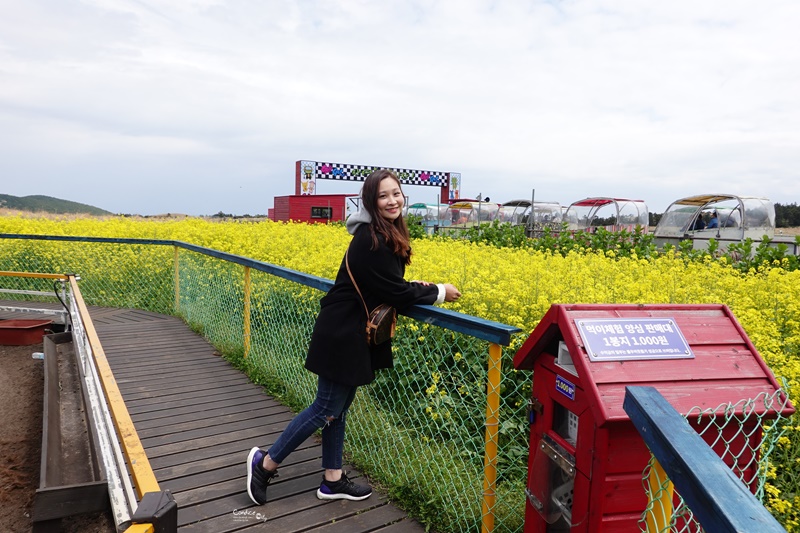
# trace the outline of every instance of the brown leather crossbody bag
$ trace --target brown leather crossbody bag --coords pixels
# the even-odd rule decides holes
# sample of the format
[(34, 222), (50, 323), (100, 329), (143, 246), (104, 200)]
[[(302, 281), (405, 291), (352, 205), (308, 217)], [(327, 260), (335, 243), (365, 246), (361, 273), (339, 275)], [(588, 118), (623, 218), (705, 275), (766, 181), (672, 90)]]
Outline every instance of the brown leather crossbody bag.
[(382, 304), (378, 306), (370, 312), (355, 280), (350, 270), (346, 251), (345, 261), (348, 274), (361, 300), (365, 310), (366, 316), (366, 337), (367, 343), (371, 346), (375, 346), (383, 343), (389, 340), (395, 335), (396, 321), (396, 312), (395, 308), (387, 304)]

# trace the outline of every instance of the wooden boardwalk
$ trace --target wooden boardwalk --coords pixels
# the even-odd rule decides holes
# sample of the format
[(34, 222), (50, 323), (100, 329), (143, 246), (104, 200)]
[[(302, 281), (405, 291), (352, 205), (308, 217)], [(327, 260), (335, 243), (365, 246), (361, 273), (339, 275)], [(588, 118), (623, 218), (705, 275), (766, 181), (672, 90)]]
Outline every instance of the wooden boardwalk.
[[(160, 487), (172, 492), (178, 504), (179, 531), (217, 533), (237, 531), (384, 533), (423, 532), (424, 528), (376, 491), (366, 501), (319, 501), (314, 494), (321, 481), (321, 447), (316, 436), (309, 439), (294, 452), (281, 467), (279, 476), (269, 487), (267, 505), (255, 506), (247, 496), (245, 460), (252, 446), (268, 448), (293, 417), (293, 413), (270, 397), (258, 386), (220, 357), (206, 340), (194, 333), (178, 318), (138, 310), (91, 307), (90, 315)], [(4, 305), (36, 307), (58, 307), (50, 304), (10, 302), (0, 302)], [(361, 477), (354, 469), (345, 466), (353, 479)], [(0, 318), (13, 318), (7, 313), (0, 313)]]

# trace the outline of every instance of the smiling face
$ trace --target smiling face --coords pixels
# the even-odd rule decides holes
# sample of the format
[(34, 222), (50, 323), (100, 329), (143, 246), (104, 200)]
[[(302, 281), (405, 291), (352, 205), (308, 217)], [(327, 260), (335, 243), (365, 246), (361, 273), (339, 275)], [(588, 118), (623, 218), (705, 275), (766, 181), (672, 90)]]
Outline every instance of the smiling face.
[(376, 206), (378, 214), (382, 217), (390, 221), (394, 221), (401, 215), (404, 202), (404, 197), (399, 183), (393, 177), (387, 177), (381, 180), (378, 191), (377, 204)]

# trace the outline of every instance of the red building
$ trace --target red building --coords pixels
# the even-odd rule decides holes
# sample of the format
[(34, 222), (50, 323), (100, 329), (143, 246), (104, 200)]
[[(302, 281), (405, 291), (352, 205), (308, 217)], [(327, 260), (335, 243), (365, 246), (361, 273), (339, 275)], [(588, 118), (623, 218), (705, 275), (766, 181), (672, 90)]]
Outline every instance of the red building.
[(274, 207), (268, 210), (269, 219), (277, 221), (288, 221), (319, 222), (344, 221), (350, 212), (355, 212), (358, 207), (358, 194), (337, 194), (329, 195), (317, 194), (317, 180), (331, 180), (343, 182), (362, 182), (373, 172), (382, 168), (392, 170), (398, 177), (402, 185), (431, 186), (439, 188), (441, 198), (458, 197), (461, 179), (460, 173), (418, 170), (302, 160), (295, 163), (295, 195), (274, 197)]
[(334, 221), (345, 221), (348, 211), (348, 201), (350, 211), (355, 211), (357, 194), (336, 194), (332, 195), (298, 195), (280, 196), (274, 198), (274, 208), (269, 210), (270, 219), (276, 221), (299, 221), (311, 223), (326, 223)]

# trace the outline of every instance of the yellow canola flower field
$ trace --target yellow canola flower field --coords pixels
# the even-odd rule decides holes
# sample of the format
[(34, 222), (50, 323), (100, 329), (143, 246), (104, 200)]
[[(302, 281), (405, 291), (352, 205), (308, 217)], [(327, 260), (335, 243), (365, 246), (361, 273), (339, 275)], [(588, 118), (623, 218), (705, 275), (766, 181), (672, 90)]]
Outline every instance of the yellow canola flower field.
[[(447, 307), (460, 312), (519, 327), (525, 332), (531, 331), (552, 303), (720, 303), (728, 305), (775, 374), (789, 381), (790, 388), (795, 390), (800, 374), (800, 271), (789, 272), (775, 268), (740, 274), (722, 261), (708, 261), (704, 264), (685, 262), (680, 256), (666, 255), (653, 260), (609, 257), (600, 252), (572, 253), (566, 256), (520, 249), (498, 248), (458, 240), (446, 241), (424, 239), (413, 241), (413, 260), (407, 271), (407, 279), (454, 283), (463, 293), (461, 300)], [(335, 276), (351, 237), (341, 225), (307, 224), (302, 223), (213, 221), (194, 218), (162, 221), (126, 218), (32, 218), (18, 216), (0, 218), (0, 233), (85, 236), (178, 240), (258, 260), (330, 279)], [(517, 335), (513, 348), (524, 342), (524, 335)]]
[[(800, 271), (787, 272), (777, 266), (742, 274), (726, 264), (724, 259), (702, 263), (685, 261), (679, 254), (666, 254), (655, 259), (619, 258), (600, 252), (571, 253), (565, 257), (555, 253), (479, 245), (464, 241), (424, 239), (413, 241), (414, 258), (407, 270), (407, 279), (454, 283), (464, 296), (449, 309), (519, 327), (525, 334), (516, 336), (511, 347), (503, 352), (512, 355), (552, 303), (719, 303), (728, 305), (774, 374), (786, 384), (794, 404), (800, 406)], [(333, 280), (351, 237), (342, 225), (312, 225), (301, 223), (213, 221), (198, 219), (164, 220), (160, 221), (125, 218), (43, 218), (0, 215), (0, 233), (87, 236), (176, 240), (231, 253)], [(796, 485), (784, 493), (768, 484), (769, 507), (780, 516), (782, 524), (790, 531), (797, 531), (800, 518), (800, 491)], [(770, 470), (769, 477), (799, 471), (800, 427), (791, 427), (780, 445), (779, 471)], [(119, 261), (126, 261), (126, 253), (120, 253)]]

